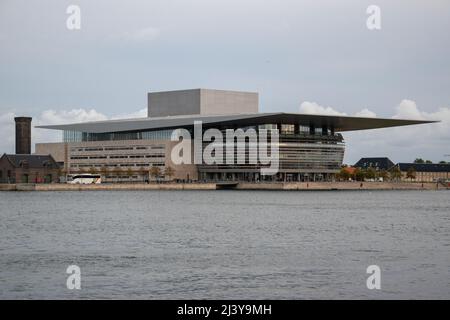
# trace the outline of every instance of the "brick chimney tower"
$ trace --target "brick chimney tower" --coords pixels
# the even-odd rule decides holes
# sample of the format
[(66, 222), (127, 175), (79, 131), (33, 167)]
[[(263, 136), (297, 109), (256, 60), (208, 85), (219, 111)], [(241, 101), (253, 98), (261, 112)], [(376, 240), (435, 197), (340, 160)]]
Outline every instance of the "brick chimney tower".
[(16, 129), (16, 154), (31, 154), (31, 127), (32, 117), (15, 117)]

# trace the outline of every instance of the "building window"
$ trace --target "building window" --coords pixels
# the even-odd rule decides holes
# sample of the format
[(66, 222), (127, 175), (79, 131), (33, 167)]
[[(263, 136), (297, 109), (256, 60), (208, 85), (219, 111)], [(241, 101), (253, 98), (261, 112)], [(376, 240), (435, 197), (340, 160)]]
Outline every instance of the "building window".
[(281, 134), (294, 134), (295, 127), (294, 125), (286, 124), (282, 124), (281, 127)]
[(299, 132), (302, 134), (309, 134), (310, 129), (309, 126), (301, 125), (299, 125)]
[(259, 125), (258, 128), (259, 130), (263, 129), (270, 130), (275, 129), (273, 130), (277, 129), (277, 125), (275, 124), (265, 124), (263, 125)]
[(82, 132), (72, 131), (65, 130), (64, 132), (63, 130), (63, 142), (81, 142), (82, 140)]
[(92, 133), (73, 131), (63, 131), (63, 142), (73, 142), (96, 141), (108, 141), (131, 140), (170, 140), (173, 130), (167, 129), (169, 130), (144, 131), (132, 132), (123, 133), (125, 132), (96, 133)]

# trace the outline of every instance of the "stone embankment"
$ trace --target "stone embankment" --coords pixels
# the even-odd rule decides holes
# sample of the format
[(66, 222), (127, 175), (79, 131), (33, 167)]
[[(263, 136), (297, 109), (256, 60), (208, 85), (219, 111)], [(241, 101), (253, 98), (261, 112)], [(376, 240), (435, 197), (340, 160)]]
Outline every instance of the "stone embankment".
[(426, 183), (404, 182), (399, 183), (389, 182), (303, 182), (299, 183), (295, 182), (277, 183), (249, 183), (242, 182), (238, 183), (176, 183), (162, 183), (140, 184), (102, 184), (82, 185), (60, 184), (0, 184), (0, 191), (83, 191), (128, 190), (210, 190), (223, 189), (246, 190), (297, 190), (301, 191), (328, 190), (438, 190), (449, 189), (441, 184), (433, 183)]

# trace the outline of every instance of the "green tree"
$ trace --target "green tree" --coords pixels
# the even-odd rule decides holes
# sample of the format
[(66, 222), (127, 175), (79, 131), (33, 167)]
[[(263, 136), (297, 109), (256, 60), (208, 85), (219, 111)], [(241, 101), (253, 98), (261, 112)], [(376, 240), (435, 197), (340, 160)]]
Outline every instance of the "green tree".
[(414, 167), (409, 167), (406, 174), (406, 178), (410, 179), (411, 181), (416, 178), (416, 171)]
[(421, 158), (416, 158), (414, 161), (414, 163), (422, 164), (426, 162)]
[(376, 172), (374, 168), (370, 167), (365, 171), (365, 177), (368, 179), (375, 179), (376, 175)]
[(354, 179), (358, 181), (363, 181), (365, 176), (365, 172), (359, 168), (356, 168), (354, 172)]
[(440, 161), (439, 164), (447, 164), (447, 162), (445, 161)]
[(167, 166), (164, 171), (164, 175), (170, 180), (172, 180), (173, 175), (174, 177), (175, 171), (172, 167), (168, 166)]
[(378, 176), (384, 180), (382, 181), (386, 181), (389, 180), (389, 172), (384, 169), (383, 169), (379, 171)]
[(434, 163), (430, 160), (426, 160), (425, 163), (427, 164), (431, 164)]
[(401, 177), (401, 172), (398, 166), (395, 166), (391, 168), (389, 173), (392, 180), (398, 181)]

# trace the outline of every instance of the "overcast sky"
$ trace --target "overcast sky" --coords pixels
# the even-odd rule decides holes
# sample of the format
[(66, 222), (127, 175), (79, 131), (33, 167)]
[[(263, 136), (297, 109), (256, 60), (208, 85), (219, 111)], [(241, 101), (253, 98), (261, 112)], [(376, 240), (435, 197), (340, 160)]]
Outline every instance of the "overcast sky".
[[(343, 135), (347, 141), (345, 162), (353, 163), (362, 156), (389, 156), (395, 162), (412, 160), (416, 157), (450, 161), (450, 131), (450, 0), (413, 1), (373, 1), (223, 0), (159, 0), (137, 1), (64, 0), (42, 1), (0, 0), (0, 133), (4, 138), (0, 143), (0, 152), (14, 152), (14, 127), (11, 119), (16, 115), (33, 115), (34, 124), (83, 121), (145, 115), (147, 92), (201, 87), (208, 88), (256, 91), (260, 92), (260, 111), (331, 113), (385, 117), (401, 117), (442, 120), (441, 124), (392, 129), (374, 130)], [(368, 30), (366, 8), (373, 3), (381, 8), (381, 30)], [(67, 30), (67, 7), (72, 4), (81, 7), (81, 30)], [(56, 141), (60, 138), (53, 132), (37, 129), (33, 133), (33, 142)]]

